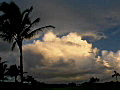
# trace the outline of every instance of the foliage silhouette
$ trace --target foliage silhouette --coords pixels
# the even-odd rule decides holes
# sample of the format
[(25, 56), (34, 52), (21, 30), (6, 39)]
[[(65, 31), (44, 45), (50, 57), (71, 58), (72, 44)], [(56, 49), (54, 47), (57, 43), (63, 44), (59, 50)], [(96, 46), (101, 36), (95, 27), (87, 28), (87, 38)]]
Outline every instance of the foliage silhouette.
[(55, 28), (54, 26), (50, 25), (38, 28), (34, 30), (33, 29), (34, 25), (36, 25), (40, 20), (40, 18), (36, 18), (33, 22), (32, 20), (31, 22), (30, 15), (33, 9), (33, 7), (30, 8), (25, 10), (22, 13), (20, 10), (18, 6), (13, 2), (9, 3), (3, 2), (2, 4), (1, 2), (0, 8), (0, 12), (1, 10), (3, 14), (0, 17), (0, 39), (1, 37), (4, 41), (8, 41), (10, 43), (12, 42), (13, 43), (12, 47), (12, 51), (17, 43), (18, 49), (19, 47), (20, 57), (20, 74), (22, 84), (23, 82), (23, 60), (22, 45), (23, 40), (28, 39), (30, 39), (34, 37), (34, 35), (38, 34), (38, 32), (44, 30), (46, 28)]
[(27, 75), (27, 77), (24, 77), (24, 81), (28, 82), (28, 83), (33, 85), (34, 84), (38, 82), (32, 77), (33, 76)]
[(15, 77), (15, 82), (17, 82), (17, 77), (20, 73), (20, 72), (19, 68), (15, 65), (11, 65), (8, 69), (7, 74), (12, 77)]
[(90, 83), (95, 83), (99, 81), (99, 78), (95, 78), (94, 77), (90, 78), (89, 84)]
[(118, 82), (118, 76), (120, 76), (120, 74), (116, 71), (113, 72), (115, 73), (111, 76), (116, 78), (116, 82)]
[(5, 65), (6, 61), (2, 62), (2, 58), (0, 56), (0, 81), (2, 82), (7, 79), (7, 65), (6, 63)]

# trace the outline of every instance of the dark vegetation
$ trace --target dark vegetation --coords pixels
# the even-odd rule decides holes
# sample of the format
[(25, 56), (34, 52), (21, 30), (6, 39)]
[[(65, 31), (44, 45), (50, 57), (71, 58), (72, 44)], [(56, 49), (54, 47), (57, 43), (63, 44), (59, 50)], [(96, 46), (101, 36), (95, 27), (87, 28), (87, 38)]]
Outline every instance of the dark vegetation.
[[(21, 12), (18, 6), (13, 2), (9, 3), (4, 2), (0, 4), (0, 10), (3, 14), (0, 17), (0, 38), (4, 40), (13, 44), (12, 46), (12, 50), (14, 49), (15, 45), (17, 45), (19, 49), (20, 53), (20, 65), (15, 65), (17, 64), (12, 65), (8, 65), (8, 62), (6, 61), (2, 61), (2, 59), (0, 56), (0, 89), (3, 90), (5, 89), (18, 90), (28, 89), (33, 90), (120, 90), (120, 83), (118, 80), (118, 76), (120, 76), (120, 74), (116, 71), (113, 72), (115, 73), (111, 76), (114, 77), (115, 77), (116, 81), (115, 82), (111, 81), (112, 82), (99, 83), (100, 79), (95, 77), (91, 77), (89, 81), (81, 84), (72, 83), (64, 84), (46, 84), (38, 81), (34, 79), (34, 77), (30, 75), (29, 74), (25, 76), (26, 73), (28, 73), (23, 70), (23, 60), (22, 47), (22, 43), (24, 39), (29, 39), (33, 37), (40, 31), (42, 31), (47, 28), (55, 28), (54, 26), (50, 25), (38, 28), (34, 29), (36, 30), (31, 30), (33, 29), (32, 27), (37, 24), (40, 20), (40, 18), (37, 18), (33, 21), (32, 22), (29, 15), (31, 14), (31, 13), (33, 9), (33, 7), (32, 7)], [(10, 79), (13, 79), (11, 83), (10, 80)], [(21, 78), (18, 78), (19, 77)]]
[(40, 20), (40, 18), (36, 18), (35, 20), (31, 21), (30, 16), (31, 13), (33, 9), (33, 7), (30, 8), (25, 10), (22, 13), (20, 10), (18, 6), (13, 2), (12, 1), (9, 5), (9, 3), (3, 2), (3, 4), (2, 2), (0, 6), (0, 10), (3, 14), (0, 17), (0, 38), (3, 39), (3, 40), (13, 44), (12, 46), (12, 50), (14, 49), (15, 45), (17, 45), (19, 49), (20, 55), (20, 71), (21, 83), (23, 83), (23, 60), (22, 45), (23, 40), (28, 39), (30, 39), (34, 37), (34, 35), (38, 34), (39, 31), (41, 31), (46, 28), (55, 28), (54, 26), (50, 25), (38, 28), (37, 28), (33, 30), (33, 26), (37, 24)]

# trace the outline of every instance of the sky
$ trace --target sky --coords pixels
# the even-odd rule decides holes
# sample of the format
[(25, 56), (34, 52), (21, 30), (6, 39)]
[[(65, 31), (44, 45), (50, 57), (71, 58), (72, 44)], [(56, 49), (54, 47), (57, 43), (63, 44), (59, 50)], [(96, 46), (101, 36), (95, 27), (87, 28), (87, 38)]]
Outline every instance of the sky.
[[(120, 71), (120, 14), (120, 10), (119, 12), (120, 4), (120, 0), (12, 0), (21, 8), (21, 12), (22, 11), (33, 6), (33, 11), (31, 15), (31, 19), (35, 19), (37, 17), (41, 17), (41, 22), (35, 28), (47, 25), (52, 25), (56, 27), (56, 28), (52, 30), (46, 30), (38, 35), (39, 36), (31, 40), (25, 41), (23, 42), (24, 62), (24, 70), (27, 71), (37, 79), (37, 80), (48, 83), (61, 83), (76, 82), (78, 83), (88, 81), (90, 77), (97, 77), (101, 79), (101, 82), (106, 81), (115, 80), (111, 76), (114, 70)], [(12, 64), (19, 63), (19, 53), (17, 47), (12, 53), (11, 49), (11, 44), (4, 42), (1, 39), (0, 44), (0, 54), (3, 60), (8, 60)], [(11, 0), (0, 0), (0, 2), (11, 2)]]

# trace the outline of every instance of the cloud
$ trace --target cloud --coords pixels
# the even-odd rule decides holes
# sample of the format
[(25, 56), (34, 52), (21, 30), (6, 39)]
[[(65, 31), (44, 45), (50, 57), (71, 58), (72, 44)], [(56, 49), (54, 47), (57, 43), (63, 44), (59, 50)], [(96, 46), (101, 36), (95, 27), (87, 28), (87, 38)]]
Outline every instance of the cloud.
[(100, 32), (95, 32), (97, 33), (93, 32), (87, 32), (79, 35), (83, 36), (81, 37), (86, 40), (88, 37), (88, 40), (92, 42), (93, 41), (97, 41), (98, 40), (107, 38), (106, 34), (105, 36), (104, 33)]
[(62, 38), (56, 36), (53, 32), (49, 32), (45, 34), (42, 40), (37, 40), (33, 42), (35, 43), (25, 45), (23, 46), (25, 65), (24, 63), (25, 69), (25, 70), (31, 72), (31, 74), (41, 81), (44, 81), (50, 83), (71, 82), (74, 81), (80, 81), (88, 79), (91, 75), (100, 73), (103, 71), (99, 71), (96, 69), (100, 68), (97, 66), (96, 59), (95, 57), (98, 51), (98, 49), (97, 48), (93, 48), (92, 44), (87, 42), (86, 40), (82, 40), (82, 38), (79, 34), (75, 33), (69, 33), (68, 35), (61, 37)]
[[(95, 62), (97, 62), (99, 67), (101, 67), (100, 71), (101, 69), (104, 70), (103, 76), (104, 75), (103, 77), (101, 77), (104, 82), (106, 81), (115, 80), (110, 77), (112, 76), (114, 72), (112, 71), (116, 71), (120, 73), (120, 50), (119, 50), (116, 52), (104, 50), (101, 51), (101, 56), (97, 56), (99, 57), (95, 60), (98, 60)], [(102, 78), (104, 77), (104, 79)]]
[[(99, 77), (101, 80), (102, 81), (106, 81), (111, 80), (111, 76), (114, 70), (120, 71), (119, 69), (120, 65), (120, 51), (116, 52), (109, 51), (105, 50), (100, 51), (98, 48), (93, 47), (92, 43), (88, 43), (88, 42), (89, 41), (81, 39), (84, 37), (78, 33), (72, 32), (68, 34), (61, 37), (57, 37), (59, 36), (52, 32), (49, 32), (45, 33), (42, 39), (43, 40), (36, 40), (32, 43), (23, 45), (24, 59), (24, 71), (26, 71), (30, 74), (34, 76), (37, 80), (48, 83), (61, 83), (76, 82), (80, 83), (81, 82), (87, 81), (93, 76)], [(6, 51), (0, 52), (0, 55), (3, 59), (5, 61), (7, 60), (9, 64), (18, 64), (19, 66), (19, 54), (18, 50), (13, 51), (15, 52)], [(101, 53), (100, 57), (99, 55), (98, 57), (98, 53)]]
[[(30, 44), (27, 44), (23, 46), (24, 56), (24, 69), (34, 76), (37, 80), (48, 83), (61, 83), (76, 82), (80, 83), (81, 82), (88, 81), (92, 76), (99, 77), (101, 80), (101, 82), (108, 81), (112, 80), (111, 76), (114, 70), (120, 72), (119, 67), (120, 69), (120, 51), (116, 52), (104, 50), (101, 51), (97, 48), (93, 47), (92, 43), (88, 43), (87, 41), (82, 39), (82, 35), (81, 37), (80, 34), (72, 32), (64, 36), (60, 37), (58, 37), (55, 33), (51, 32), (47, 32), (43, 37), (42, 40), (37, 40)], [(101, 54), (99, 57), (98, 53), (102, 53)]]
[[(31, 18), (34, 19), (37, 17), (39, 17), (41, 18), (41, 22), (35, 27), (39, 27), (51, 24), (52, 26), (53, 24), (56, 28), (55, 32), (58, 33), (62, 34), (71, 32), (86, 33), (90, 32), (95, 33), (104, 32), (106, 37), (106, 32), (108, 32), (107, 35), (107, 37), (109, 37), (111, 33), (109, 33), (110, 29), (113, 28), (112, 32), (117, 32), (115, 33), (119, 32), (119, 28), (117, 31), (115, 31), (116, 28), (114, 27), (119, 27), (120, 25), (120, 18), (119, 5), (120, 1), (116, 0), (115, 1), (111, 0), (107, 1), (103, 0), (97, 1), (99, 0), (90, 0), (92, 1), (87, 0), (83, 1), (84, 0), (34, 0), (36, 1), (30, 0), (21, 0), (23, 1), (17, 0), (13, 0), (14, 1), (20, 6), (21, 10), (31, 7), (32, 4), (34, 8), (32, 13), (31, 14)], [(101, 49), (108, 49), (106, 50), (114, 49), (118, 49), (119, 47), (114, 46), (114, 44), (107, 46), (106, 45), (108, 38), (105, 42), (105, 40), (99, 42), (95, 45)], [(99, 35), (97, 34), (97, 39), (96, 36), (89, 36), (90, 38), (90, 43), (92, 40), (92, 42), (99, 38), (98, 37)], [(112, 40), (111, 38), (108, 40), (112, 41), (116, 40), (115, 36)], [(103, 43), (101, 48), (101, 43)], [(10, 1), (12, 1), (11, 0), (7, 0)], [(99, 37), (102, 38), (101, 36)]]
[(97, 61), (100, 63), (98, 64), (102, 64), (107, 68), (111, 70), (113, 69), (114, 70), (119, 70), (120, 66), (120, 50), (119, 50), (116, 52), (104, 50), (103, 49), (101, 53), (102, 53), (101, 57), (100, 55)]
[[(119, 5), (120, 1), (114, 1), (110, 0), (105, 2), (104, 0), (98, 1), (90, 0), (92, 1), (74, 0), (39, 0), (34, 1), (32, 0), (23, 0), (21, 1), (17, 0), (13, 0), (14, 1), (18, 4), (22, 11), (23, 10), (27, 8), (28, 8), (33, 5), (34, 8), (32, 14), (31, 12), (31, 17), (32, 19), (38, 17), (42, 18), (41, 19), (41, 21), (39, 25), (37, 26), (42, 26), (52, 24), (50, 25), (54, 25), (57, 29), (56, 32), (62, 33), (69, 32), (90, 32), (103, 31), (103, 32), (110, 28), (120, 25), (120, 18)], [(11, 0), (6, 0), (10, 2)], [(4, 0), (0, 1), (2, 2)]]
[[(59, 31), (60, 33), (67, 32), (87, 32), (104, 31), (108, 28), (110, 28), (120, 24), (120, 20), (119, 5), (119, 1), (115, 1), (109, 0), (109, 2), (103, 0), (99, 1), (93, 1), (95, 0), (90, 1), (76, 0), (50, 0), (52, 1), (46, 0), (35, 0), (37, 1), (29, 0), (21, 0), (23, 1), (16, 0), (12, 0), (14, 1), (19, 5), (22, 10), (26, 8), (29, 8), (32, 4), (34, 8), (33, 11), (31, 18), (32, 17), (33, 19), (33, 15), (35, 17), (40, 17), (41, 19), (40, 25), (46, 25), (50, 24), (54, 25), (57, 29), (56, 33), (57, 32)], [(9, 1), (11, 0), (7, 0)]]

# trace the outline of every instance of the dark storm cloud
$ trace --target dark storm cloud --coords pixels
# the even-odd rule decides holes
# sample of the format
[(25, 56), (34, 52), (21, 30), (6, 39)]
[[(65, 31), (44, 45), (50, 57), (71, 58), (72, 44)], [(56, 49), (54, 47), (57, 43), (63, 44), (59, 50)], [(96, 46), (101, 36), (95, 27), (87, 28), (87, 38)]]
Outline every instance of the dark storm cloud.
[(41, 25), (44, 25), (51, 24), (57, 27), (56, 32), (58, 32), (58, 31), (62, 33), (65, 32), (72, 32), (70, 31), (79, 32), (94, 32), (103, 30), (107, 28), (114, 27), (112, 26), (119, 25), (120, 23), (120, 16), (119, 7), (120, 1), (116, 0), (114, 0), (114, 2), (111, 0), (74, 0), (35, 0), (37, 1), (31, 0), (24, 0), (18, 1), (20, 0), (14, 0), (22, 9), (24, 8), (28, 8), (33, 5), (34, 9), (33, 14), (33, 16), (37, 17), (41, 17)]

